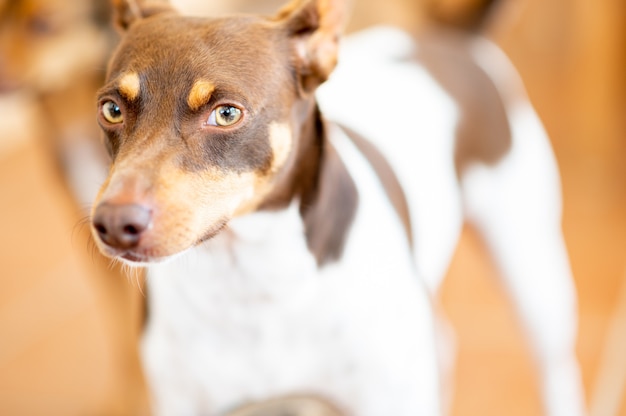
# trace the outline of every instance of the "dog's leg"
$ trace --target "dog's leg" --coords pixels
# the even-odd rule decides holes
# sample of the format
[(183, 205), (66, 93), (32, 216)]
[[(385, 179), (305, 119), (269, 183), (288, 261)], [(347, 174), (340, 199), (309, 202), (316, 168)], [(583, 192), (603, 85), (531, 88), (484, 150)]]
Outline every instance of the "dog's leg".
[(546, 411), (548, 415), (576, 416), (584, 414), (583, 395), (579, 371), (574, 351), (575, 347), (577, 324), (576, 295), (560, 225), (561, 216), (560, 184), (555, 160), (543, 127), (529, 104), (521, 99), (508, 108), (513, 138), (512, 148), (505, 158), (494, 167), (474, 166), (463, 176), (463, 188), (468, 219), (477, 227), (501, 272), (506, 288), (514, 302), (529, 337), (539, 368)]

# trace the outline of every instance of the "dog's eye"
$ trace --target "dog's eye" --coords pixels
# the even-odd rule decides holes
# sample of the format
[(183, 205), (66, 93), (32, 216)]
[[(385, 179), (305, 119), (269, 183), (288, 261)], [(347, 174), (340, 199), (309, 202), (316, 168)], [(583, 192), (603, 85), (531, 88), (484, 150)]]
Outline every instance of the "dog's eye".
[(233, 125), (239, 121), (242, 116), (242, 112), (239, 108), (229, 105), (224, 105), (218, 107), (212, 111), (206, 124), (213, 126), (220, 126), (225, 127)]
[(106, 121), (112, 124), (119, 124), (123, 122), (123, 115), (121, 110), (119, 106), (115, 102), (111, 101), (106, 101), (102, 106), (102, 115)]

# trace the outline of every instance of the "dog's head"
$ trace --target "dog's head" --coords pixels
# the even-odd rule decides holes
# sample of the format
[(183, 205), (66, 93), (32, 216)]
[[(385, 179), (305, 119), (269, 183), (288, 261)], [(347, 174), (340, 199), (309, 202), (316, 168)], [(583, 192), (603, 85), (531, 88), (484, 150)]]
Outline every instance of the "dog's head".
[(108, 37), (102, 17), (106, 12), (108, 4), (103, 0), (0, 0), (0, 92), (21, 87), (29, 88), (36, 92), (58, 91), (77, 81), (76, 77), (88, 72), (93, 72), (100, 68), (105, 60), (108, 49)]
[(346, 11), (345, 0), (297, 0), (272, 17), (235, 16), (216, 19), (182, 17), (164, 1), (132, 1), (116, 0), (115, 20), (123, 38), (110, 63), (106, 84), (99, 93), (99, 121), (114, 163), (94, 205), (92, 225), (98, 246), (105, 254), (140, 263), (159, 261), (181, 252), (215, 235), (233, 218), (272, 204), (293, 187), (294, 166), (308, 163), (303, 156), (303, 130), (314, 131), (316, 126), (310, 124), (316, 113), (313, 92), (328, 76), (335, 66), (338, 38)]

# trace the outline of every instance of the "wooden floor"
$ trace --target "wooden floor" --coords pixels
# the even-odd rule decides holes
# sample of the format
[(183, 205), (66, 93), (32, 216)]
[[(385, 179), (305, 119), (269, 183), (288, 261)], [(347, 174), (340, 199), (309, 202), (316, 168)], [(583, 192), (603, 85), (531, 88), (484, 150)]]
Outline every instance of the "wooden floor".
[[(54, 166), (38, 139), (39, 133), (25, 121), (15, 137), (0, 137), (0, 415), (146, 415), (146, 395), (134, 347), (140, 314), (141, 294), (134, 283), (121, 276), (117, 270), (108, 270), (87, 245), (85, 229), (77, 226), (83, 213), (77, 212), (55, 174)], [(522, 23), (513, 28), (494, 30), (493, 37), (501, 43), (520, 69), (533, 99), (551, 136), (562, 171), (564, 194), (564, 229), (579, 294), (580, 327), (577, 351), (582, 367), (587, 397), (594, 410), (593, 416), (626, 416), (626, 396), (619, 384), (626, 349), (614, 351), (612, 346), (625, 343), (626, 310), (618, 311), (619, 301), (626, 303), (626, 131), (623, 102), (606, 104), (609, 92), (596, 82), (586, 82), (596, 69), (591, 55), (572, 56), (565, 62), (555, 53), (558, 43), (535, 41)], [(458, 345), (455, 394), (452, 412), (453, 416), (524, 416), (540, 414), (535, 375), (517, 323), (478, 238), (471, 230), (466, 228), (440, 296), (455, 329)], [(12, 104), (0, 103), (0, 124), (17, 123)]]

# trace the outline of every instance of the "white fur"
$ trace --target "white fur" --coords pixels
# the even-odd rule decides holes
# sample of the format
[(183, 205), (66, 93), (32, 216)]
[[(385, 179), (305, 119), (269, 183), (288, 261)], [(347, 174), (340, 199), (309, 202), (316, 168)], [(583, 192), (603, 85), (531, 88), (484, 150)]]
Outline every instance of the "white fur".
[(296, 205), (278, 213), (257, 213), (232, 221), (230, 228), (183, 259), (151, 268), (149, 274), (151, 317), (143, 341), (143, 359), (154, 396), (157, 413), (163, 415), (217, 414), (246, 401), (297, 392), (324, 394), (357, 416), (395, 415), (439, 415), (439, 395), (431, 304), (415, 269), (402, 227), (369, 165), (339, 131), (333, 131), (332, 137), (358, 186), (360, 203), (344, 256), (340, 262), (318, 269), (304, 239), (302, 222)]

